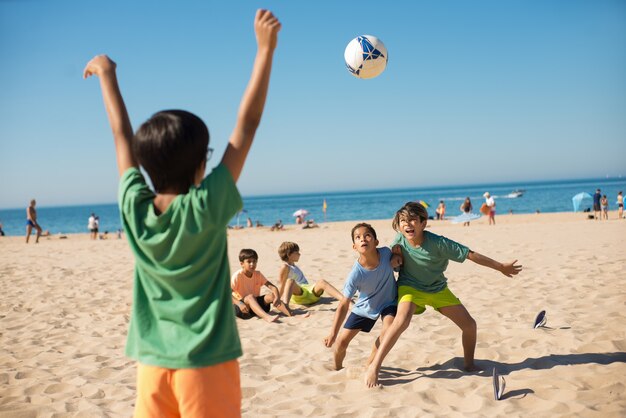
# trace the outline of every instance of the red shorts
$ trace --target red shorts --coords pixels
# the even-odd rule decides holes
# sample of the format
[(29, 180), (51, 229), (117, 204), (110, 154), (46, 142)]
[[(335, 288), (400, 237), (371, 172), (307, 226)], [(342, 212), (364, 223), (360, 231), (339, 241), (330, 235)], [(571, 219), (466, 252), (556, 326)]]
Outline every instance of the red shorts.
[(226, 418), (235, 417), (241, 417), (241, 393), (239, 363), (236, 359), (226, 362), (202, 368), (192, 369), (170, 369), (154, 366), (145, 365), (138, 363), (137, 372), (137, 396), (134, 417), (138, 418), (151, 417), (222, 417)]

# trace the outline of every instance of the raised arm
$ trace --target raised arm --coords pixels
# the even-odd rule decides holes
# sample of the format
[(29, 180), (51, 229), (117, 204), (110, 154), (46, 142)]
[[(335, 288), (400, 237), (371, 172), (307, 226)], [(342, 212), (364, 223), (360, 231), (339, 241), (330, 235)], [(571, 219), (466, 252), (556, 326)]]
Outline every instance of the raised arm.
[(495, 270), (499, 271), (507, 277), (511, 277), (518, 274), (522, 270), (522, 266), (517, 264), (517, 259), (509, 263), (501, 263), (474, 251), (470, 251), (467, 258), (476, 263), (483, 266), (489, 267)]
[(118, 84), (116, 74), (116, 64), (107, 55), (98, 55), (88, 62), (84, 70), (83, 77), (87, 78), (93, 75), (97, 76), (100, 80), (100, 84), (105, 107), (113, 134), (116, 151), (119, 175), (121, 176), (128, 168), (138, 166), (132, 153), (131, 144), (133, 133), (128, 115)]
[(236, 183), (239, 177), (261, 119), (267, 95), (274, 51), (277, 43), (277, 35), (281, 27), (280, 21), (268, 10), (257, 10), (254, 24), (257, 42), (257, 52), (250, 80), (245, 91), (240, 104), (236, 125), (232, 133), (227, 147), (221, 162), (229, 169)]

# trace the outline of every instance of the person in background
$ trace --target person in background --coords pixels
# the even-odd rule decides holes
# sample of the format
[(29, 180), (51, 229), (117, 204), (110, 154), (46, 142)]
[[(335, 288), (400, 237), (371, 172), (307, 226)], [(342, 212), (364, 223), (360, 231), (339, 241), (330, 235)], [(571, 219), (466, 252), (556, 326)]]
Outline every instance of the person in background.
[(42, 234), (42, 229), (38, 223), (37, 218), (37, 213), (35, 208), (36, 204), (36, 200), (32, 199), (29, 205), (26, 210), (27, 214), (26, 227), (26, 243), (28, 243), (33, 227), (37, 231), (36, 240), (35, 242), (38, 243), (39, 239)]
[(88, 229), (90, 233), (90, 238), (93, 240), (97, 239), (97, 231), (98, 233), (96, 226), (96, 217), (94, 213), (91, 213), (90, 217), (88, 219)]
[(607, 196), (605, 195), (603, 195), (600, 201), (601, 209), (602, 213), (602, 217), (604, 220), (608, 220), (608, 209), (609, 205)]
[(440, 200), (440, 201), (437, 208), (436, 209), (436, 216), (437, 220), (444, 220), (446, 210), (446, 206), (443, 200)]
[(598, 220), (599, 218), (600, 220), (601, 206), (600, 201), (602, 197), (601, 193), (601, 189), (598, 188), (593, 196), (593, 201), (594, 219)]
[(618, 216), (618, 219), (622, 219), (623, 217), (623, 213), (624, 203), (622, 191), (619, 191), (617, 195)]
[[(468, 196), (461, 205), (460, 209), (463, 213), (468, 214), (472, 212), (473, 208), (470, 197)], [(463, 223), (463, 226), (470, 226), (470, 222), (468, 221)]]
[(495, 199), (491, 196), (489, 192), (485, 192), (483, 196), (485, 197), (485, 203), (487, 206), (489, 210), (488, 214), (489, 220), (489, 225), (494, 225), (497, 223), (495, 222), (496, 204)]

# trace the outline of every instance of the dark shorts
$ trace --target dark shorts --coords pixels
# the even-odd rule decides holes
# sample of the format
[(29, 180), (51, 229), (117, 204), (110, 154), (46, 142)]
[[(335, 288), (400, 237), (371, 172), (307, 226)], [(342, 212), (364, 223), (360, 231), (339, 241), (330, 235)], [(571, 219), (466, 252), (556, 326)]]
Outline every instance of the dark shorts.
[(601, 209), (600, 204), (598, 203), (594, 203), (593, 205), (594, 211), (600, 211)]
[(621, 208), (625, 207), (624, 206), (623, 203), (618, 203), (618, 207)]
[(26, 225), (28, 226), (35, 227), (35, 223), (34, 225), (33, 221), (29, 220), (26, 220)]
[[(234, 304), (234, 308), (236, 317), (243, 319), (248, 319), (257, 315), (250, 309), (250, 313), (243, 313), (238, 305)], [(257, 296), (256, 299), (258, 303), (261, 307), (266, 313), (270, 311), (271, 305), (265, 301), (264, 296)]]
[[(364, 332), (368, 333), (372, 329), (376, 322), (376, 320), (365, 317), (363, 317), (353, 313), (352, 312), (344, 324), (344, 328), (349, 329), (357, 329)], [(395, 317), (397, 310), (397, 305), (392, 305), (385, 308), (381, 311), (380, 318), (382, 319), (386, 316), (390, 315)]]

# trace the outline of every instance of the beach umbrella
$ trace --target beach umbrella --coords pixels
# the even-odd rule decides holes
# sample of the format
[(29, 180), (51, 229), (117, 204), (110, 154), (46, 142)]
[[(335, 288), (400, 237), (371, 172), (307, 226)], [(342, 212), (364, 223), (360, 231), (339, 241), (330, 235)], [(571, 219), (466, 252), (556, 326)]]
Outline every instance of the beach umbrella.
[(574, 212), (577, 212), (580, 208), (582, 201), (587, 198), (591, 199), (592, 197), (589, 193), (585, 192), (582, 192), (572, 197), (572, 201), (574, 209)]
[(309, 213), (307, 210), (303, 209), (299, 209), (295, 211), (292, 216), (297, 217), (297, 216), (304, 217), (308, 215)]
[(416, 202), (419, 203), (426, 208), (429, 208), (429, 204), (427, 203), (423, 200), (420, 200)]

